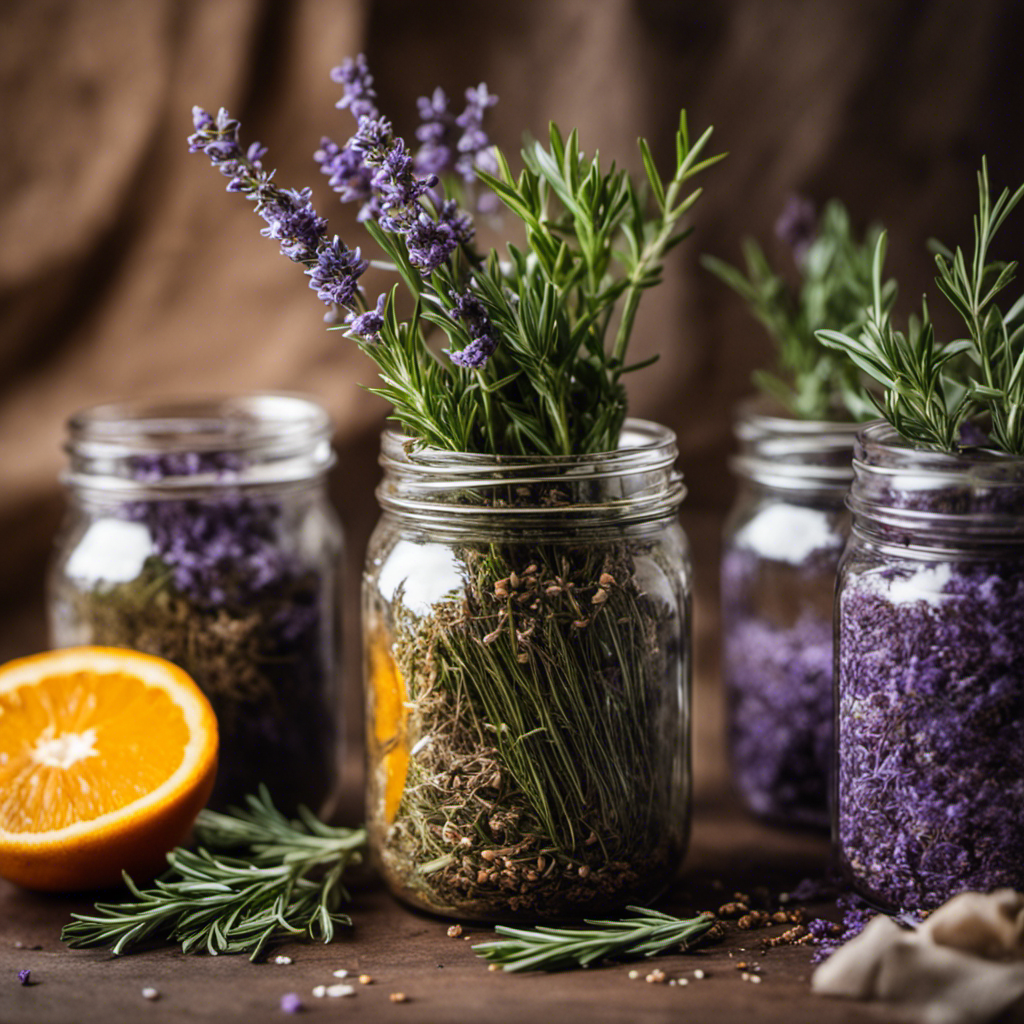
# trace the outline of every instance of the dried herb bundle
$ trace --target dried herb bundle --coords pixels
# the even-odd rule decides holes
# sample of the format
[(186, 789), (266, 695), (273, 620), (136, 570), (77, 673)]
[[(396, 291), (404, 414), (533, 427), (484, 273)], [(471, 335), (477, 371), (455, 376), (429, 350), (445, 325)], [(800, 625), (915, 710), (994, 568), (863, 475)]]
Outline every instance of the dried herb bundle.
[(369, 680), (381, 714), (379, 691), (398, 677), (405, 683), (403, 743), (422, 738), (398, 763), (375, 751), (378, 777), (371, 782), (371, 807), (385, 786), (397, 786), (389, 821), (371, 821), (385, 868), (406, 883), (412, 898), (429, 909), (500, 918), (510, 913), (552, 918), (622, 903), (623, 893), (655, 894), (670, 876), (685, 839), (685, 785), (680, 776), (681, 748), (667, 749), (659, 730), (673, 713), (665, 686), (666, 659), (678, 657), (680, 623), (668, 606), (642, 592), (633, 573), (637, 548), (623, 543), (571, 548), (500, 545), (461, 548), (458, 554), (469, 574), (463, 592), (435, 605), (427, 615), (400, 613), (392, 650), (397, 675), (380, 656)]

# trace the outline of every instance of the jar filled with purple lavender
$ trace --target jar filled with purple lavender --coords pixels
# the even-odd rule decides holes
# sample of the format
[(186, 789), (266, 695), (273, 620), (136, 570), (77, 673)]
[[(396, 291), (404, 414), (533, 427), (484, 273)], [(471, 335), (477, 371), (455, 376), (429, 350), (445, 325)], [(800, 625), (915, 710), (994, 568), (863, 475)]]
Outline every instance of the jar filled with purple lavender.
[(333, 788), (336, 764), (334, 703), (339, 639), (337, 579), (341, 541), (340, 526), (325, 493), (324, 477), (333, 462), (329, 418), (318, 404), (294, 395), (259, 393), (206, 401), (130, 402), (89, 408), (69, 420), (69, 507), (50, 572), (49, 613), (52, 645), (92, 644), (132, 648), (171, 660), (193, 676), (218, 713), (221, 757), (211, 807), (231, 805), (266, 782), (277, 806), (287, 813), (301, 803), (317, 809)]
[(833, 750), (832, 611), (837, 565), (849, 531), (849, 516), (844, 503), (852, 475), (851, 458), (857, 424), (796, 419), (775, 412), (768, 401), (758, 400), (741, 405), (736, 427), (741, 452), (731, 463), (740, 480), (740, 492), (726, 525), (721, 572), (723, 631), (723, 673), (728, 709), (730, 758), (734, 783), (750, 811), (779, 823), (828, 828), (828, 782)]
[(1024, 457), (968, 447), (955, 453), (914, 449), (886, 423), (866, 427), (857, 442), (851, 498), (854, 531), (841, 565), (837, 597), (837, 713), (838, 761), (835, 836), (842, 865), (855, 889), (886, 909), (928, 910), (961, 890), (1024, 889)]

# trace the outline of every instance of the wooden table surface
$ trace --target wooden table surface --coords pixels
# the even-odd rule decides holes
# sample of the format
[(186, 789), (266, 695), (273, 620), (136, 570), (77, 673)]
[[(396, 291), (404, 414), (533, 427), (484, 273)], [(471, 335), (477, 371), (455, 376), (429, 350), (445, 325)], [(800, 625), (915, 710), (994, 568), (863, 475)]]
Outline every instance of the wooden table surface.
[[(184, 956), (176, 950), (162, 949), (115, 958), (100, 950), (69, 951), (59, 943), (59, 933), (71, 910), (89, 905), (81, 900), (32, 895), (0, 881), (0, 1023), (9, 1024), (81, 1024), (149, 1021), (170, 1024), (294, 1019), (279, 1010), (280, 995), (295, 991), (304, 999), (309, 1019), (431, 1024), (627, 1024), (683, 1020), (724, 1024), (776, 1021), (792, 1024), (850, 1024), (891, 1019), (871, 1007), (811, 996), (809, 947), (783, 947), (761, 952), (759, 939), (785, 929), (732, 934), (724, 943), (699, 953), (658, 957), (657, 963), (670, 977), (690, 979), (685, 988), (629, 980), (627, 965), (548, 975), (508, 975), (492, 972), (472, 952), (472, 943), (490, 934), (483, 926), (466, 927), (470, 940), (447, 937), (447, 923), (406, 910), (380, 888), (357, 892), (352, 910), (355, 928), (331, 946), (290, 944), (276, 950), (294, 957), (292, 965), (253, 964), (243, 957)], [(783, 832), (751, 821), (724, 790), (706, 790), (696, 807), (693, 841), (683, 876), (662, 907), (680, 912), (714, 908), (736, 889), (746, 891), (763, 884), (774, 892), (787, 891), (803, 877), (820, 875), (828, 846), (820, 837)], [(370, 974), (375, 980), (351, 998), (314, 999), (313, 986), (334, 983), (333, 970)], [(761, 964), (763, 982), (744, 982), (735, 964), (744, 960)], [(36, 984), (22, 988), (15, 974), (28, 967)], [(148, 985), (160, 991), (159, 1001), (147, 1002), (140, 993)], [(403, 991), (410, 1001), (393, 1005), (388, 995)], [(697, 967), (704, 969), (705, 979), (692, 978)]]

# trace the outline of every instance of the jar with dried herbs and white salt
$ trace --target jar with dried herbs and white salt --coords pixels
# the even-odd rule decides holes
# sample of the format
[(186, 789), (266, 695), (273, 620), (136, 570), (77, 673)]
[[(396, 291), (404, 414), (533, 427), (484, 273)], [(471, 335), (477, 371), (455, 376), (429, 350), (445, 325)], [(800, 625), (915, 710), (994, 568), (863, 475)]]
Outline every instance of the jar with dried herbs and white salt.
[(734, 427), (741, 449), (731, 463), (741, 485), (724, 531), (721, 576), (723, 675), (728, 711), (730, 760), (735, 787), (751, 812), (777, 823), (827, 829), (829, 825), (828, 791), (833, 753), (833, 601), (837, 567), (850, 529), (845, 500), (852, 477), (852, 453), (857, 423), (792, 418), (763, 398), (742, 404)]
[(325, 493), (324, 477), (333, 462), (329, 418), (315, 402), (294, 395), (261, 393), (205, 401), (129, 402), (86, 409), (69, 420), (68, 507), (49, 577), (49, 620), (53, 646), (92, 644), (135, 649), (174, 661), (194, 678), (216, 709), (220, 734), (219, 771), (210, 806), (234, 805), (265, 782), (278, 808), (291, 813), (300, 802), (317, 809), (331, 791), (336, 775), (335, 697), (339, 639), (337, 585), (341, 538), (339, 523)]
[(857, 441), (851, 498), (854, 531), (841, 565), (837, 594), (837, 788), (834, 834), (841, 863), (857, 892), (886, 909), (929, 910), (959, 892), (1024, 887), (1024, 457), (970, 447), (955, 453), (915, 449), (885, 423), (865, 427)]
[(652, 899), (671, 882), (686, 848), (690, 813), (691, 570), (686, 539), (677, 518), (684, 492), (672, 432), (648, 422), (628, 421), (618, 451), (579, 456), (506, 456), (459, 454), (421, 447), (392, 431), (382, 437), (381, 518), (367, 554), (363, 607), (368, 753), (367, 823), (372, 851), (389, 887), (403, 900), (434, 913), (468, 918), (536, 920), (597, 914)]

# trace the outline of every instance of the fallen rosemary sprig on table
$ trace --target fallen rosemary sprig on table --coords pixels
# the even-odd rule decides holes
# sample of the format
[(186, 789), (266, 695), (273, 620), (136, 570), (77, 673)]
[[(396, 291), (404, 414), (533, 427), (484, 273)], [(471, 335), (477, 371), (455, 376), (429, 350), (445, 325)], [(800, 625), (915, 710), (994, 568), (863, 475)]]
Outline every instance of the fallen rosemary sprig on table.
[(126, 952), (143, 939), (159, 939), (180, 944), (184, 953), (207, 951), (210, 955), (248, 953), (254, 961), (270, 942), (303, 936), (330, 943), (337, 925), (351, 925), (351, 919), (337, 908), (349, 898), (342, 882), (346, 868), (360, 862), (366, 839), (365, 830), (323, 825), (306, 807), (299, 808), (300, 821), (288, 820), (273, 806), (268, 791), (261, 785), (259, 795), (247, 797), (247, 809), (233, 809), (231, 814), (202, 811), (195, 826), (200, 846), (195, 852), (180, 847), (168, 854), (169, 870), (148, 888), (138, 888), (126, 874), (125, 882), (134, 899), (123, 903), (99, 903), (92, 914), (71, 914), (75, 920), (64, 928), (61, 939), (73, 948), (108, 945), (116, 956)]
[(649, 909), (628, 907), (636, 916), (619, 920), (586, 920), (587, 928), (559, 928), (542, 926), (529, 930), (498, 926), (495, 931), (506, 938), (473, 946), (476, 953), (507, 972), (539, 970), (553, 971), (589, 966), (606, 959), (629, 960), (648, 958), (677, 945), (685, 952), (695, 946), (717, 922), (713, 915), (702, 914), (692, 918), (680, 918)]

